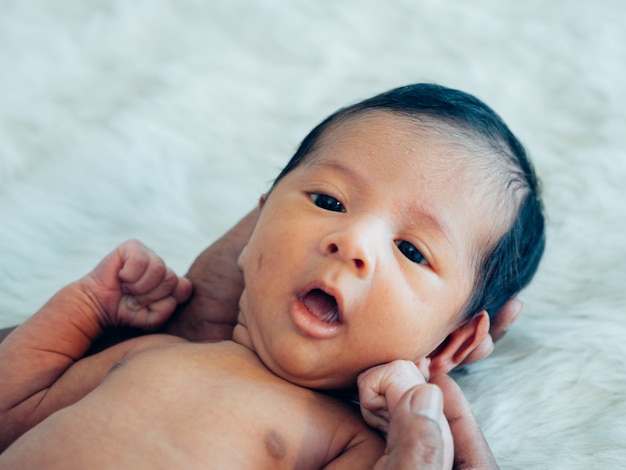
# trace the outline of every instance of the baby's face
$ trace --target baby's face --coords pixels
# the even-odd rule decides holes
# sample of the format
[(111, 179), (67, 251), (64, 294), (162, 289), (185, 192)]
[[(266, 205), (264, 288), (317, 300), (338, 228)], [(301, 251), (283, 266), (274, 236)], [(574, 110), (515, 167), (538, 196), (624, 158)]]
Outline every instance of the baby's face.
[(461, 322), (460, 313), (472, 290), (477, 254), (483, 249), (490, 230), (489, 212), (475, 188), (481, 181), (461, 154), (466, 151), (427, 128), (388, 112), (374, 112), (354, 118), (330, 131), (312, 155), (277, 184), (265, 202), (257, 226), (240, 260), (246, 280), (235, 338), (255, 350), (267, 367), (283, 378), (311, 388), (343, 387), (354, 383), (358, 374), (371, 366), (397, 359), (419, 360), (434, 350)]

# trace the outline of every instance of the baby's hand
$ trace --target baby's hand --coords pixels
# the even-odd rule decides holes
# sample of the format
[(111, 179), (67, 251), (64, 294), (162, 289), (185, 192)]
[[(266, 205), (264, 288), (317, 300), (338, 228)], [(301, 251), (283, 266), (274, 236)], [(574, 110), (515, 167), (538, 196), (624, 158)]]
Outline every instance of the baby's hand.
[(373, 367), (360, 374), (357, 381), (361, 411), (364, 419), (370, 426), (381, 431), (386, 435), (388, 430), (390, 418), (402, 395), (414, 386), (426, 383), (425, 378), (414, 363), (410, 361), (397, 360), (389, 363)]
[[(410, 361), (397, 360), (392, 362), (371, 368), (360, 374), (357, 381), (361, 411), (364, 419), (368, 425), (382, 432), (386, 438), (389, 428), (390, 422), (396, 419), (400, 419), (396, 413), (396, 408), (403, 397), (414, 389), (426, 385), (426, 379), (416, 364)], [(444, 468), (451, 468), (454, 454), (454, 446), (451, 431), (442, 409), (437, 410), (430, 410), (427, 415), (438, 415), (436, 421), (442, 434), (444, 459)], [(404, 412), (400, 409), (400, 415)]]
[(99, 310), (98, 314), (103, 327), (114, 326), (127, 326), (149, 330), (154, 330), (161, 326), (171, 315), (178, 304), (184, 302), (190, 297), (192, 289), (191, 283), (186, 277), (178, 277), (154, 252), (138, 241), (130, 240), (120, 245), (104, 259), (97, 266), (87, 277), (91, 293)]

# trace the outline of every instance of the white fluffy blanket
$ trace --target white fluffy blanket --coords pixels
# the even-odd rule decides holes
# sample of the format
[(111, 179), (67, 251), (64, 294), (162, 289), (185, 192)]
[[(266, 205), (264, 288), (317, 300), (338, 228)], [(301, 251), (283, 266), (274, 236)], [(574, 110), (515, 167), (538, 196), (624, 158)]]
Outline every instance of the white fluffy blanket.
[(61, 286), (87, 272), (110, 249), (125, 238), (138, 237), (158, 251), (181, 274), (201, 250), (250, 209), (308, 130), (335, 108), (395, 86), (418, 81), (433, 81), (475, 93), (499, 112), (530, 150), (545, 187), (549, 237), (546, 256), (534, 284), (523, 293), (524, 315), (490, 357), (459, 377), (501, 466), (506, 469), (620, 468), (626, 461), (626, 85), (626, 8), (620, 0), (435, 1), (431, 0), (296, 0), (292, 1), (110, 0), (0, 1), (0, 327), (21, 322)]

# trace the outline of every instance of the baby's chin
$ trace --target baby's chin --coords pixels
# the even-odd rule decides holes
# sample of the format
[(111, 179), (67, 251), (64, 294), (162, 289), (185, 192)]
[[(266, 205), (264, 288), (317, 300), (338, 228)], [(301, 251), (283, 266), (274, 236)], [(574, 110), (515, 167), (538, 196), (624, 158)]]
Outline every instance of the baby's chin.
[(286, 381), (305, 388), (321, 390), (340, 390), (355, 387), (358, 373), (350, 374), (320, 374), (317, 366), (289, 352), (285, 352), (277, 357), (269, 353), (264, 353), (263, 349), (255, 347), (250, 331), (240, 317), (233, 331), (233, 341), (253, 352), (270, 372)]
[(319, 390), (341, 390), (354, 388), (356, 384), (358, 373), (345, 375), (335, 374), (331, 374), (321, 375), (318, 370), (302, 367), (298, 367), (291, 361), (286, 364), (268, 364), (261, 359), (269, 370), (281, 378), (294, 384), (305, 388)]

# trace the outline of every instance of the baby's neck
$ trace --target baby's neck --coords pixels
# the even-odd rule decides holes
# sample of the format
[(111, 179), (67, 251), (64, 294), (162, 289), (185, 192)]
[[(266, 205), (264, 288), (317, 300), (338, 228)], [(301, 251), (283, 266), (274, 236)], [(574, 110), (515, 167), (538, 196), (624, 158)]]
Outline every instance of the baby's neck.
[(232, 341), (248, 349), (254, 353), (257, 354), (255, 349), (249, 332), (247, 327), (238, 322), (234, 327), (232, 337)]

